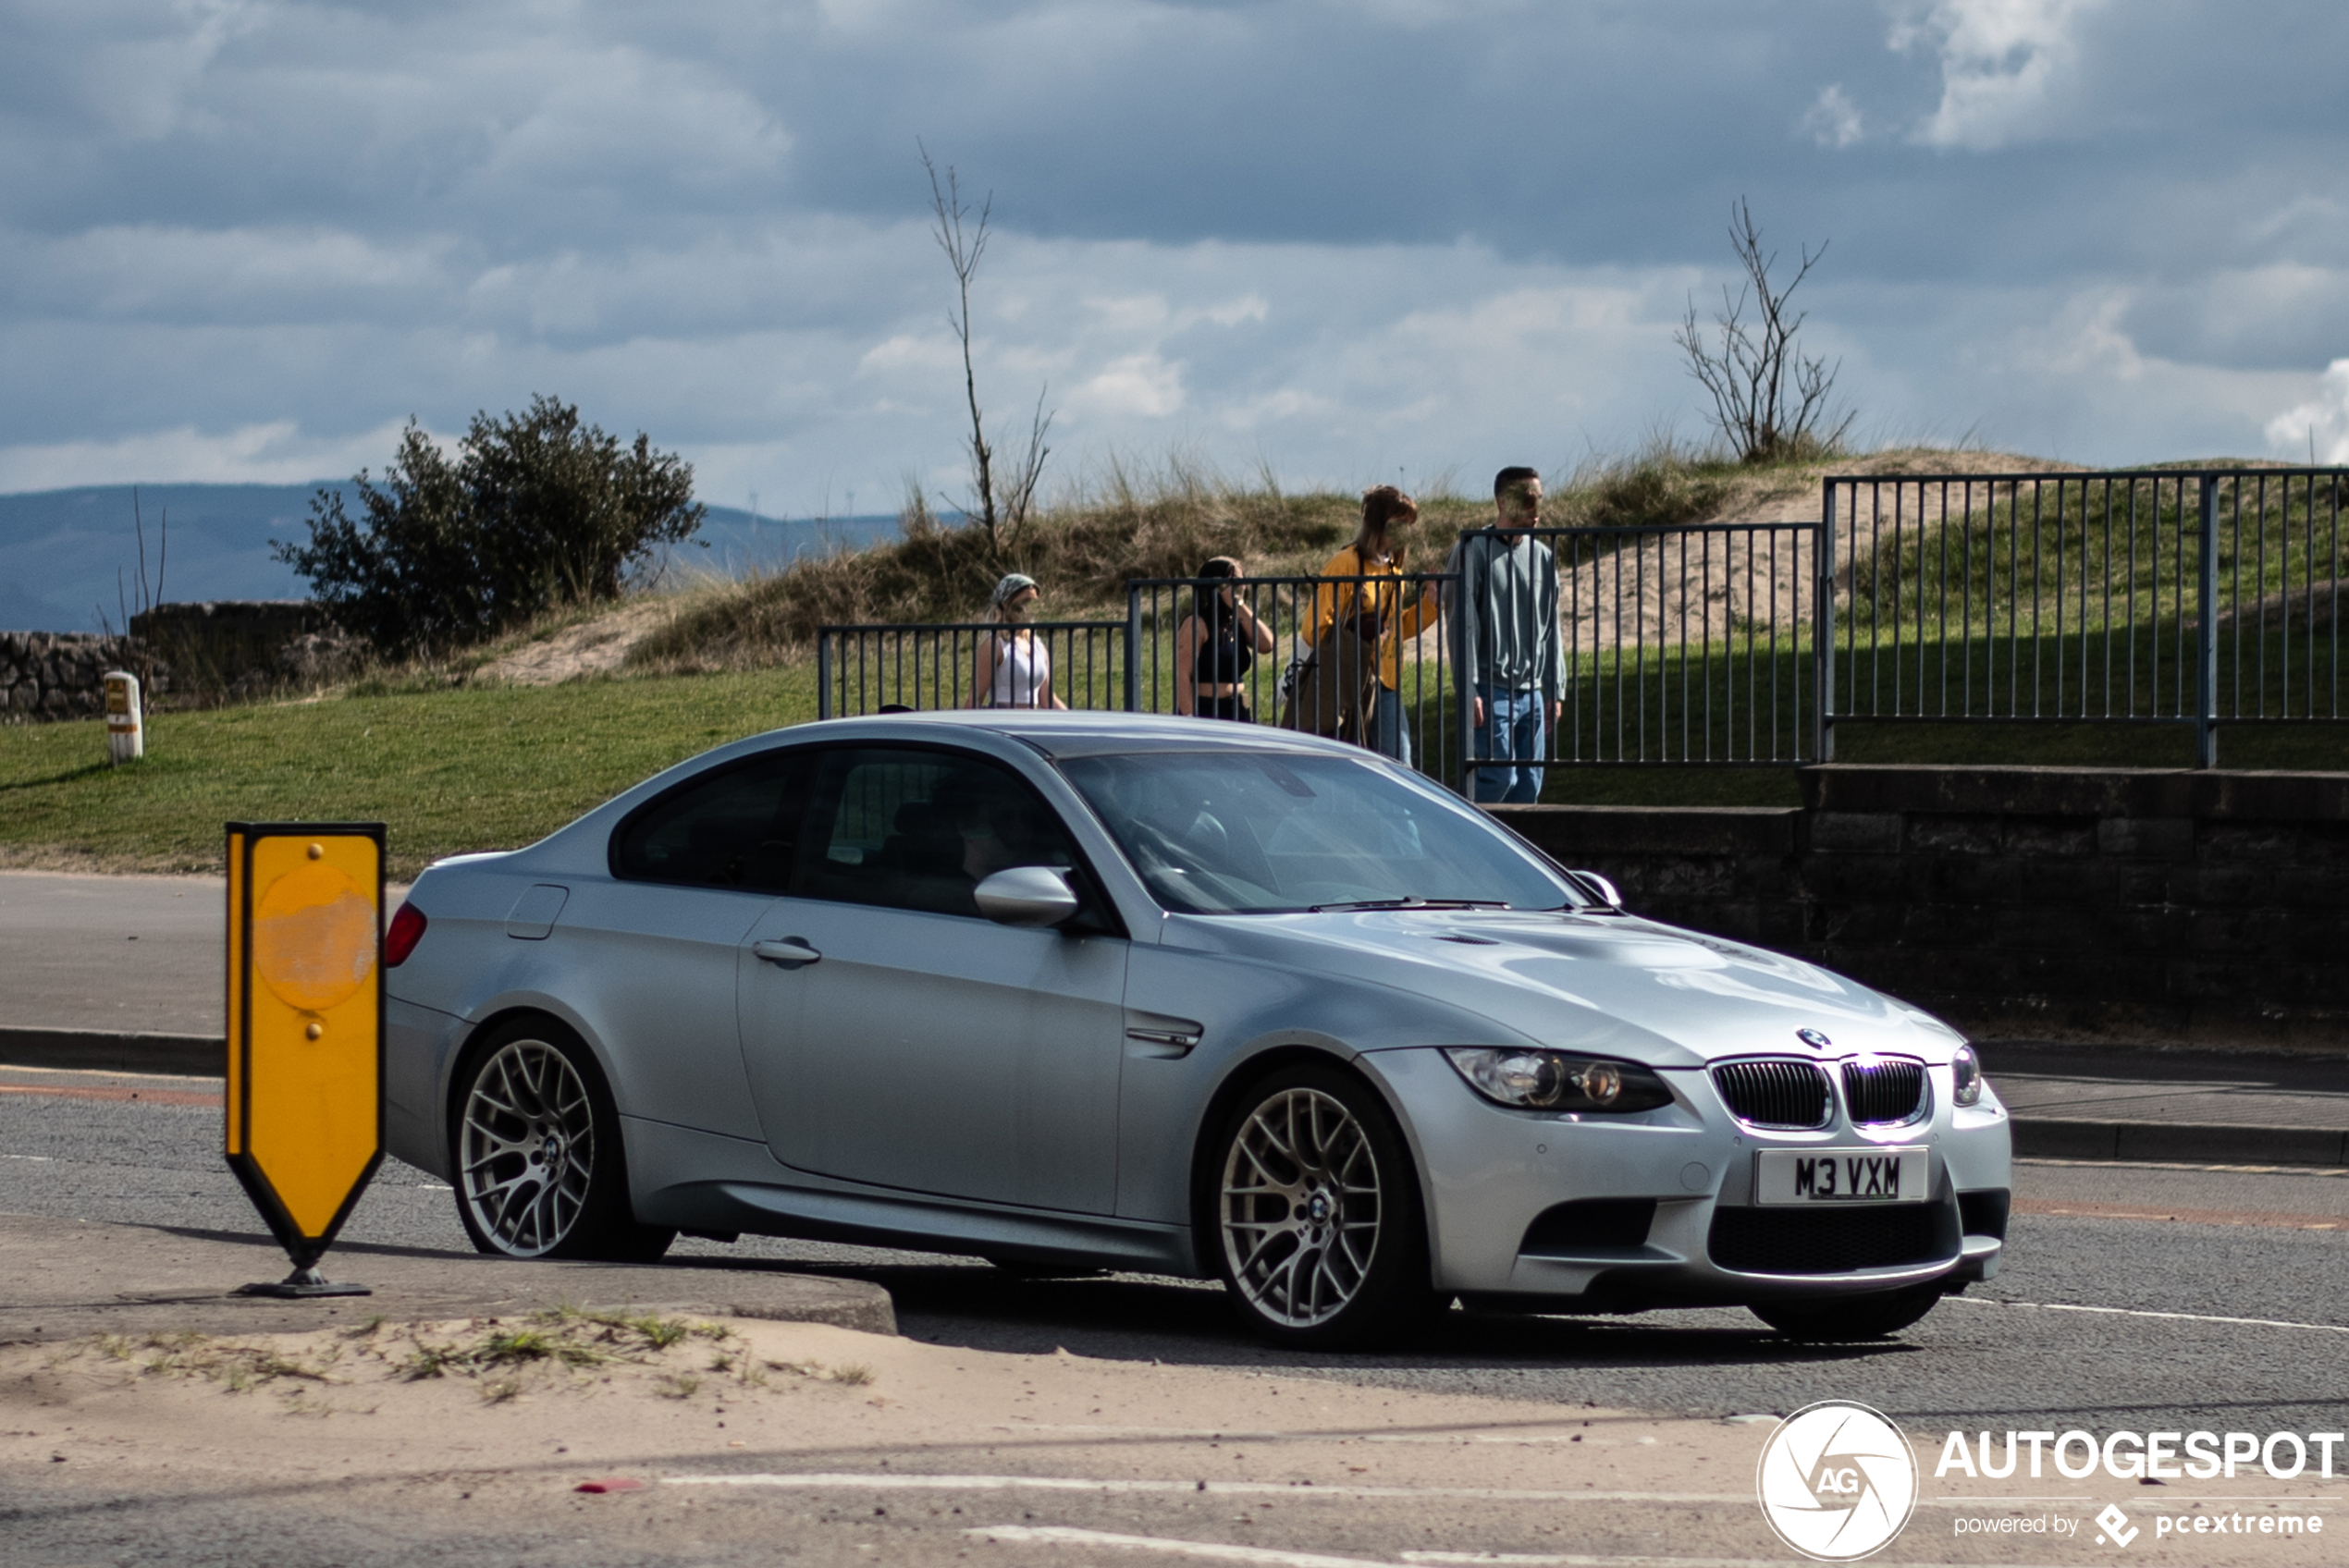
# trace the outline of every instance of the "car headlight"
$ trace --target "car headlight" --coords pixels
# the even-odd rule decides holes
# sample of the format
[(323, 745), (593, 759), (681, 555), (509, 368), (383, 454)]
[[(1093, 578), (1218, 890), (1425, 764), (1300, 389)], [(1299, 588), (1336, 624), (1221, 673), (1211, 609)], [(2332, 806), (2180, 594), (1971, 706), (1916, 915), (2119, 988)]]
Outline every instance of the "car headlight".
[(1984, 1089), (1984, 1080), (1978, 1058), (1972, 1047), (1962, 1045), (1952, 1053), (1953, 1099), (1956, 1106), (1970, 1107), (1979, 1103)]
[(1540, 1049), (1447, 1047), (1444, 1053), (1470, 1086), (1486, 1098), (1512, 1108), (1574, 1112), (1627, 1113), (1654, 1109), (1672, 1102), (1672, 1095), (1658, 1074), (1640, 1064)]

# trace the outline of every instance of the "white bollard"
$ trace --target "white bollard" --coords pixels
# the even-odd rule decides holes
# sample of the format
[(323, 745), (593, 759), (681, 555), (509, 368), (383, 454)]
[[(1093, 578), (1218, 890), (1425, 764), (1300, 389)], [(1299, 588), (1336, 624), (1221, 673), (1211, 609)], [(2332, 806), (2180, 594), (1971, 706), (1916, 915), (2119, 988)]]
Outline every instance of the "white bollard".
[(139, 679), (126, 672), (111, 671), (104, 676), (105, 700), (110, 763), (117, 765), (143, 757), (143, 726)]

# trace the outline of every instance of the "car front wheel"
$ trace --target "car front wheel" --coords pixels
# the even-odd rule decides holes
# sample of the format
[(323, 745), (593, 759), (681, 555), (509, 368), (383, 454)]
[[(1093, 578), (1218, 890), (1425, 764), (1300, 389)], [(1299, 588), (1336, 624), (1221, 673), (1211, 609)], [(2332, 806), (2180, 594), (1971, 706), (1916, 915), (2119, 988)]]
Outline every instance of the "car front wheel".
[(1213, 1242), (1223, 1279), (1253, 1329), (1266, 1337), (1301, 1349), (1336, 1349), (1403, 1332), (1419, 1324), (1433, 1305), (1425, 1227), (1412, 1163), (1391, 1117), (1369, 1087), (1349, 1074), (1316, 1066), (1282, 1071), (1249, 1091), (1220, 1131), (1210, 1169)]
[(453, 1147), (459, 1214), (470, 1239), (482, 1253), (518, 1258), (567, 1257), (649, 1262), (664, 1254), (676, 1232), (636, 1223), (631, 1209), (617, 1112), (591, 1054), (573, 1034), (551, 1022), (532, 1020), (505, 1025), (473, 1054), (456, 1086)]

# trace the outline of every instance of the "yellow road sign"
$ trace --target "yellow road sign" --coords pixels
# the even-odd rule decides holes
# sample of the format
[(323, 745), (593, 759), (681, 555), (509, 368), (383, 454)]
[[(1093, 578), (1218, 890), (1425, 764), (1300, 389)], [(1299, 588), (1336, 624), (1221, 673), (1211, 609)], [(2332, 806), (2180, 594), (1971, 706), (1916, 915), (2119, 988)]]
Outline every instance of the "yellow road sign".
[(284, 1293), (324, 1293), (313, 1266), (334, 1239), (380, 1161), (382, 1145), (383, 933), (383, 826), (379, 824), (228, 824), (228, 1063), (225, 1145), (228, 1161), (297, 1268)]

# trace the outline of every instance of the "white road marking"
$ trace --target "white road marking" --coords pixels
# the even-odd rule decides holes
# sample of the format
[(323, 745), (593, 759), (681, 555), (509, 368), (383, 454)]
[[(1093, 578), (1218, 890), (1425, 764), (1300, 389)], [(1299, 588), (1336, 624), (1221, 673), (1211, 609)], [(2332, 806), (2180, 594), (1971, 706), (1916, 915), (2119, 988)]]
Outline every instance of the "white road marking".
[[(1195, 1558), (1266, 1565), (1270, 1568), (1389, 1568), (1392, 1560), (1409, 1564), (1480, 1564), (1519, 1565), (1523, 1568), (1781, 1568), (1781, 1560), (1636, 1555), (1627, 1556), (1426, 1551), (1405, 1551), (1396, 1560), (1372, 1559), (1236, 1544), (1130, 1535), (1070, 1527), (1004, 1525), (966, 1529), (965, 1535), (994, 1542), (1150, 1551)], [(1962, 1568), (1952, 1564), (1921, 1564), (1911, 1568)]]
[[(1122, 1495), (1200, 1494), (1233, 1497), (1278, 1497), (1299, 1501), (1314, 1499), (1446, 1499), (1488, 1501), (1570, 1502), (1604, 1501), (1662, 1504), (1753, 1504), (1752, 1491), (1719, 1494), (1445, 1487), (1328, 1485), (1221, 1480), (893, 1473), (747, 1473), (660, 1477), (662, 1485), (811, 1489), (995, 1491), (1031, 1490)], [(2098, 1499), (2087, 1494), (1918, 1497), (1919, 1508), (1972, 1509), (2035, 1504), (2089, 1505)], [(2261, 1494), (2201, 1501), (2328, 1503), (2337, 1500)], [(2198, 1500), (2182, 1496), (2158, 1500), (2164, 1505)], [(1615, 1563), (1631, 1559), (1593, 1559)]]
[(1944, 1301), (1986, 1306), (2201, 1322), (2235, 1326), (2249, 1326), (2349, 1334), (2349, 1326), (2318, 1324), (2283, 1320), (2270, 1320), (2247, 1317), (2087, 1305), (2017, 1302), (1949, 1295)]
[[(1559, 1565), (1563, 1568), (1783, 1568), (1784, 1560), (1639, 1556), (1616, 1557), (1568, 1554), (1418, 1551), (1400, 1552), (1400, 1562), (1414, 1564), (1479, 1564), (1519, 1565), (1522, 1568)], [(1903, 1564), (1901, 1568), (1979, 1568), (1975, 1565), (1920, 1563)]]
[[(1364, 1441), (1399, 1443), (1570, 1443), (1578, 1440), (1593, 1444), (1611, 1444), (1621, 1440), (1583, 1430), (1553, 1432), (1494, 1430), (1464, 1430), (1452, 1432), (1404, 1433), (1349, 1430), (1245, 1430), (1231, 1428), (1165, 1428), (1151, 1427), (1091, 1424), (1022, 1423), (1016, 1426), (998, 1424), (995, 1430), (1010, 1432), (1082, 1432), (1111, 1436), (1156, 1437), (1170, 1439), (1218, 1439), (1228, 1442), (1297, 1442)], [(1776, 1421), (1777, 1416), (1756, 1418)]]
[(1273, 1565), (1278, 1568), (1389, 1568), (1389, 1563), (1377, 1560), (1239, 1545), (1118, 1534), (1060, 1526), (1004, 1525), (966, 1529), (965, 1535), (998, 1542), (1133, 1550), (1232, 1562)]
[(1035, 1490), (1130, 1494), (1206, 1493), (1210, 1495), (1354, 1498), (1443, 1498), (1493, 1501), (1589, 1501), (1705, 1503), (1751, 1502), (1751, 1494), (1686, 1494), (1587, 1490), (1580, 1491), (1457, 1487), (1413, 1488), (1359, 1485), (1322, 1486), (1264, 1482), (1165, 1479), (1105, 1479), (1061, 1476), (819, 1473), (784, 1474), (766, 1473), (662, 1477), (665, 1485), (806, 1488), (838, 1488), (886, 1490)]
[(2013, 1159), (2014, 1165), (2080, 1168), (2103, 1170), (2139, 1170), (2170, 1172), (2243, 1173), (2335, 1179), (2349, 1179), (2349, 1168), (2274, 1165), (2207, 1164), (2183, 1166), (2176, 1163), (2034, 1158)]

